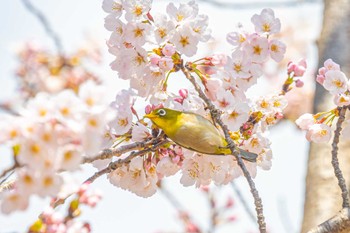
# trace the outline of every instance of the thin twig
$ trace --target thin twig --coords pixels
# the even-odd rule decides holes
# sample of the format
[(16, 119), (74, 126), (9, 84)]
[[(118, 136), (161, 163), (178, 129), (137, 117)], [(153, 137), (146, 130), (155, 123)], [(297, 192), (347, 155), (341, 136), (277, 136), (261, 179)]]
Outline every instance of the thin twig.
[(177, 199), (174, 195), (165, 188), (164, 187), (162, 184), (158, 189), (159, 189), (159, 190), (163, 195), (171, 204), (177, 211), (181, 212), (185, 211), (185, 208), (183, 206)]
[(0, 186), (6, 181), (8, 177), (7, 174), (14, 171), (14, 170), (17, 166), (15, 164), (13, 165), (12, 166), (7, 168), (2, 171), (0, 175), (0, 179), (5, 178), (0, 182)]
[(17, 116), (19, 115), (19, 113), (15, 111), (15, 110), (11, 108), (10, 104), (4, 103), (0, 103), (0, 110), (2, 110), (12, 115)]
[[(164, 187), (162, 184), (160, 184), (158, 190), (159, 188), (160, 193), (164, 194), (163, 195), (178, 212), (180, 214), (180, 218), (183, 222), (186, 225), (190, 223), (194, 223), (193, 220), (193, 218), (189, 213), (182, 205), (176, 197), (175, 195), (174, 195), (165, 188)], [(198, 227), (198, 231), (195, 232), (201, 233), (202, 231), (196, 223), (195, 226)]]
[(232, 187), (237, 196), (244, 208), (250, 218), (253, 222), (256, 222), (257, 220), (250, 208), (248, 204), (242, 194), (238, 187), (233, 180), (231, 183), (231, 187)]
[(159, 136), (151, 139), (145, 139), (144, 141), (131, 143), (131, 144), (124, 145), (116, 148), (111, 148), (105, 149), (99, 152), (96, 156), (89, 158), (84, 158), (83, 162), (81, 163), (90, 163), (97, 160), (101, 160), (108, 159), (114, 157), (118, 157), (123, 154), (129, 152), (133, 150), (137, 150), (142, 149), (153, 144), (158, 141), (164, 138), (164, 134), (160, 134)]
[(342, 206), (344, 208), (349, 208), (350, 206), (349, 202), (348, 191), (346, 185), (346, 183), (341, 170), (339, 166), (338, 155), (338, 147), (339, 139), (342, 128), (342, 123), (343, 123), (345, 119), (345, 115), (347, 107), (339, 107), (338, 109), (339, 113), (339, 117), (337, 122), (333, 140), (332, 145), (332, 163), (334, 170), (335, 176), (336, 176), (338, 180), (338, 184), (340, 188), (342, 193), (342, 197), (343, 201)]
[(44, 28), (47, 34), (52, 40), (53, 41), (55, 46), (58, 53), (61, 54), (63, 53), (63, 49), (61, 41), (57, 34), (52, 28), (50, 24), (45, 15), (28, 0), (22, 0), (22, 2), (29, 12), (36, 16)]
[[(115, 170), (122, 165), (127, 163), (131, 161), (133, 158), (146, 154), (146, 153), (154, 151), (161, 146), (169, 142), (167, 139), (159, 139), (159, 141), (158, 142), (154, 142), (154, 145), (152, 146), (136, 152), (133, 152), (128, 156), (126, 158), (117, 160), (117, 161), (112, 162), (111, 161), (107, 167), (95, 173), (90, 177), (83, 182), (83, 184), (90, 183), (94, 182), (95, 180), (105, 174), (107, 174)], [(73, 194), (73, 193), (64, 198), (56, 200), (52, 205), (54, 209), (55, 208), (60, 205), (64, 204), (65, 200)]]
[(266, 233), (266, 227), (265, 218), (263, 212), (263, 207), (261, 199), (257, 190), (255, 184), (240, 155), (234, 143), (229, 134), (229, 131), (227, 127), (221, 119), (221, 113), (206, 96), (199, 85), (197, 83), (194, 78), (190, 73), (191, 68), (186, 65), (185, 68), (182, 64), (181, 69), (185, 75), (187, 79), (191, 82), (198, 93), (200, 98), (203, 99), (207, 106), (210, 111), (211, 116), (213, 120), (215, 120), (222, 129), (224, 133), (226, 142), (228, 143), (227, 146), (235, 157), (250, 187), (250, 190), (253, 196), (257, 214), (257, 220), (259, 227), (260, 233)]

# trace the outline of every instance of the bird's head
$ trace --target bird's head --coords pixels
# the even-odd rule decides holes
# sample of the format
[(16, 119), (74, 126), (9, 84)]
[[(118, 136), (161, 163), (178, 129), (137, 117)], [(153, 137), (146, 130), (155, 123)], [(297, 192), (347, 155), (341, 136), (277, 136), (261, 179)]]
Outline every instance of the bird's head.
[(144, 115), (146, 116), (143, 117), (148, 118), (156, 125), (160, 128), (164, 130), (175, 125), (178, 119), (182, 112), (176, 110), (165, 108), (154, 109), (151, 113)]

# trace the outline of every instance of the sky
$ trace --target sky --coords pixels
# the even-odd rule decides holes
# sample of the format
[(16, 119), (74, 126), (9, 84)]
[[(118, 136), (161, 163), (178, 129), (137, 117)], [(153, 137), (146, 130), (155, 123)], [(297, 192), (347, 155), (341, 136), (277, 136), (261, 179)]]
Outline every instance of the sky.
[[(274, 158), (272, 167), (270, 171), (259, 170), (255, 182), (260, 195), (263, 201), (265, 216), (268, 228), (273, 233), (292, 232), (298, 232), (301, 222), (303, 211), (303, 198), (305, 190), (304, 184), (306, 169), (308, 146), (303, 133), (297, 129), (293, 122), (283, 121), (273, 128), (269, 137), (271, 139)], [(176, 211), (166, 198), (160, 193), (145, 199), (111, 185), (103, 176), (93, 186), (103, 191), (103, 199), (94, 210), (84, 209), (82, 218), (91, 221), (93, 232), (101, 233), (108, 232), (137, 232), (148, 233), (161, 232), (180, 232), (181, 230)], [(104, 61), (102, 65), (97, 71), (111, 86), (110, 95), (112, 99), (118, 89), (127, 87), (126, 83), (118, 80), (115, 73), (109, 69), (109, 64), (112, 60), (112, 56), (108, 54), (105, 41), (110, 35), (103, 27), (105, 14), (101, 8), (101, 1), (72, 0), (32, 0), (32, 3), (44, 12), (52, 26), (62, 40), (64, 51), (68, 52), (84, 43), (89, 39), (93, 39), (100, 45), (103, 52)], [(14, 79), (14, 70), (17, 64), (14, 51), (21, 42), (33, 40), (45, 47), (53, 49), (53, 43), (47, 36), (38, 20), (26, 10), (20, 0), (2, 1), (0, 12), (0, 20), (4, 22), (0, 39), (0, 65), (0, 101), (15, 97), (16, 83)], [(226, 33), (233, 31), (238, 22), (242, 22), (249, 30), (250, 18), (254, 13), (259, 13), (263, 8), (246, 8), (242, 9), (220, 8), (198, 1), (201, 13), (208, 14), (211, 28), (218, 42), (215, 47), (217, 52), (228, 51), (224, 41)], [(281, 18), (282, 27), (308, 15), (315, 16), (304, 23), (311, 25), (308, 36), (310, 41), (310, 49), (308, 57), (309, 68), (315, 67), (317, 59), (316, 49), (313, 44), (320, 30), (322, 11), (322, 5), (315, 3), (288, 7), (273, 8), (276, 16)], [(203, 226), (208, 226), (208, 219), (209, 215), (207, 201), (199, 190), (193, 187), (185, 188), (179, 183), (180, 175), (165, 179), (165, 187), (176, 196), (184, 208), (190, 211), (196, 222)], [(23, 232), (29, 224), (33, 222), (42, 209), (49, 202), (36, 198), (32, 198), (30, 210), (24, 213), (18, 213), (8, 216), (0, 215), (0, 233), (11, 232)], [(255, 223), (249, 219), (241, 204), (230, 186), (225, 186), (220, 189), (218, 196), (219, 200), (223, 200), (228, 196), (232, 196), (237, 203), (231, 212), (238, 217), (237, 222), (218, 229), (217, 233), (226, 232), (257, 232)], [(240, 178), (235, 181), (250, 206), (251, 210), (254, 211), (253, 201), (247, 183), (244, 178)], [(0, 170), (8, 165), (8, 150), (4, 147), (0, 147)], [(153, 7), (154, 11), (164, 11), (168, 1), (162, 0), (153, 0)], [(75, 179), (82, 179), (87, 177), (95, 171), (91, 167), (87, 166), (82, 174), (77, 174)], [(269, 84), (262, 82), (260, 89), (256, 89), (255, 94), (264, 92), (264, 87)], [(199, 49), (208, 53), (208, 48), (203, 47)]]

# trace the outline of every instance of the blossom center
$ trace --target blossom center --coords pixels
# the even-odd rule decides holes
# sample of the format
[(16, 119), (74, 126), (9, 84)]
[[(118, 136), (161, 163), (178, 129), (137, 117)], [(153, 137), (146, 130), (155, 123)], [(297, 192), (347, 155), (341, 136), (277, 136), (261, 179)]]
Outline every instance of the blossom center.
[(52, 177), (45, 177), (43, 181), (44, 188), (45, 187), (47, 187), (52, 186), (53, 182), (53, 181)]
[(60, 111), (63, 116), (68, 116), (70, 112), (70, 109), (67, 107), (63, 107), (63, 109), (62, 107)]
[(276, 44), (272, 44), (271, 47), (271, 51), (275, 52), (279, 52), (279, 48)]
[(266, 32), (270, 32), (271, 29), (269, 24), (266, 23), (262, 25), (263, 31)]
[(88, 124), (93, 127), (96, 127), (98, 124), (96, 120), (97, 119), (89, 119)]
[(17, 130), (11, 130), (10, 133), (10, 138), (12, 139), (18, 136), (18, 134)]
[(253, 46), (253, 50), (254, 54), (260, 55), (262, 51), (262, 48), (260, 46), (256, 45), (257, 46)]
[(31, 144), (30, 150), (33, 154), (37, 154), (41, 151), (41, 147), (37, 144), (33, 144), (32, 146)]
[(177, 21), (179, 22), (183, 20), (184, 18), (185, 17), (181, 14), (177, 14)]
[(319, 135), (324, 136), (328, 135), (327, 134), (327, 130), (324, 129), (319, 131)]
[(137, 27), (138, 28), (134, 29), (134, 36), (137, 37), (142, 37), (143, 35), (143, 33), (144, 29)]
[(28, 184), (32, 184), (33, 182), (33, 180), (31, 176), (27, 174), (25, 175), (24, 175), (23, 179), (24, 183)]
[(189, 43), (188, 37), (186, 36), (181, 36), (180, 41), (179, 41), (183, 47), (186, 47)]
[(123, 118), (118, 120), (118, 125), (119, 125), (124, 127), (128, 125), (128, 121), (127, 118)]
[(336, 79), (331, 82), (337, 87), (342, 87), (343, 86), (343, 82), (340, 80)]
[(242, 65), (240, 64), (234, 64), (234, 69), (237, 73), (241, 71), (242, 71)]
[(235, 111), (232, 111), (229, 115), (229, 119), (236, 119), (237, 118), (239, 114)]
[(160, 38), (164, 38), (166, 35), (166, 29), (162, 28), (160, 28), (158, 29), (158, 33), (160, 37)]
[(261, 107), (265, 109), (269, 107), (269, 103), (265, 100), (263, 100), (260, 104)]
[(138, 5), (136, 6), (135, 7), (133, 12), (136, 16), (140, 16), (143, 12), (143, 10), (142, 6)]

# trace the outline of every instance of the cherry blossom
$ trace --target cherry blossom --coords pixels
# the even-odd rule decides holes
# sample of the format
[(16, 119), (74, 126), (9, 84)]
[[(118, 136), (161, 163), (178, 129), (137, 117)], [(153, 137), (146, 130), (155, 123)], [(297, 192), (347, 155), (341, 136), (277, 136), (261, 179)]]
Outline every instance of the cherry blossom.
[(274, 34), (279, 32), (281, 27), (280, 21), (277, 17), (276, 19), (272, 9), (266, 8), (268, 9), (263, 9), (260, 14), (260, 15), (255, 14), (251, 19), (251, 20), (255, 27), (255, 31), (258, 33), (263, 33)]

